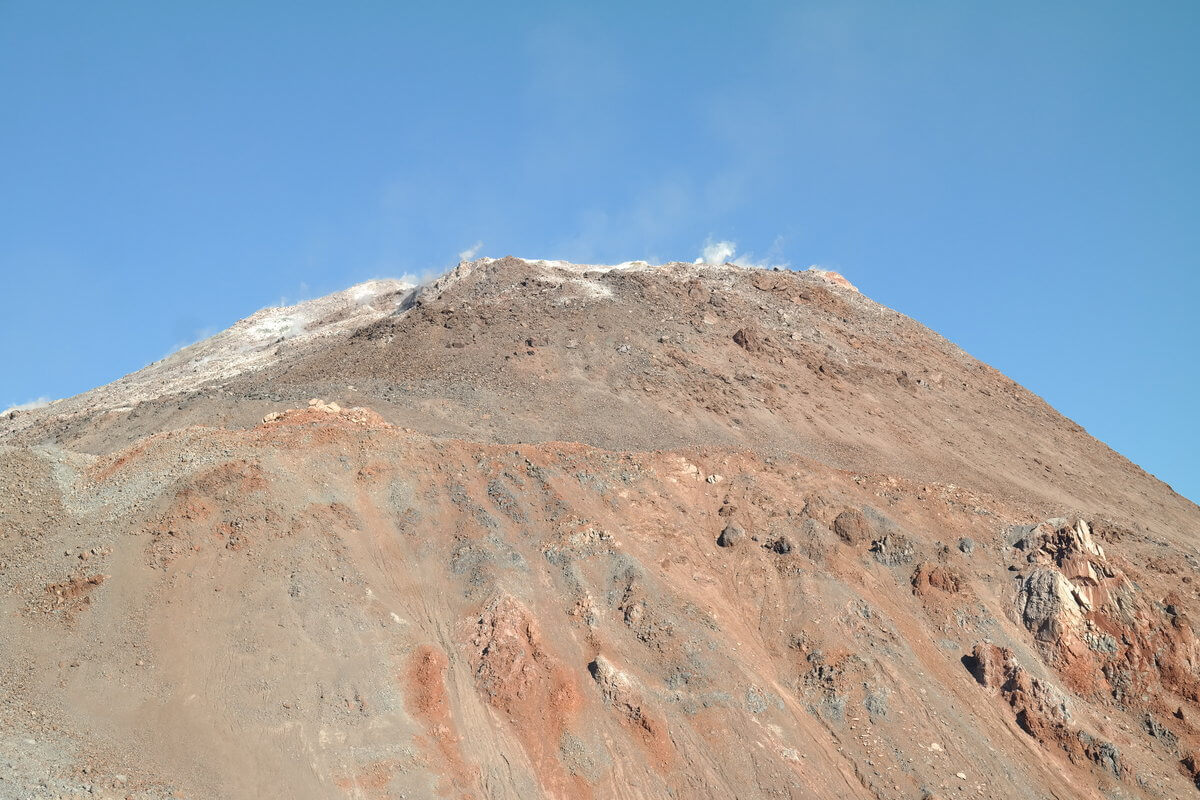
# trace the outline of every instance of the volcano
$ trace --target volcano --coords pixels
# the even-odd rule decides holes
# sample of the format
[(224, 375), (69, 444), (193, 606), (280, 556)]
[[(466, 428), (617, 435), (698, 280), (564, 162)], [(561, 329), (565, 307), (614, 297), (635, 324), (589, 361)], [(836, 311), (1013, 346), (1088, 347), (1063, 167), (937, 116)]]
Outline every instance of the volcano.
[(1147, 798), (1196, 796), (1200, 772), (1200, 649), (1190, 618), (1200, 604), (1200, 509), (1008, 378), (911, 319), (869, 300), (837, 273), (683, 263), (600, 266), (507, 258), (465, 262), (427, 286), (377, 280), (289, 308), (267, 309), (136, 373), (88, 393), (0, 418), (0, 797), (267, 798)]

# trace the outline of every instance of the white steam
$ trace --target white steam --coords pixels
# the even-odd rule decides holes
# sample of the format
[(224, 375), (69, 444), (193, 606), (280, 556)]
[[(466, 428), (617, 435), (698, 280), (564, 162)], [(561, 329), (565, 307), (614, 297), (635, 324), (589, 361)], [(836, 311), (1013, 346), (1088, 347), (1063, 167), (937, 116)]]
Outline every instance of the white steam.
[(736, 242), (725, 240), (714, 242), (709, 237), (702, 249), (700, 257), (694, 261), (698, 264), (707, 264), (718, 265), (731, 262), (736, 252)]
[(467, 249), (459, 253), (459, 261), (461, 262), (473, 260), (483, 247), (483, 241), (478, 241)]
[(731, 264), (743, 267), (766, 269), (774, 267), (784, 268), (789, 266), (787, 261), (778, 261), (777, 257), (782, 238), (778, 236), (764, 259), (756, 260), (752, 251), (742, 255), (737, 255), (737, 243), (730, 240), (721, 240), (715, 241), (709, 236), (703, 245), (700, 256), (693, 263), (700, 264), (714, 265)]
[(53, 401), (46, 397), (40, 397), (24, 403), (13, 405), (0, 412), (0, 416), (4, 416), (14, 412), (22, 412), (42, 408), (50, 405)]

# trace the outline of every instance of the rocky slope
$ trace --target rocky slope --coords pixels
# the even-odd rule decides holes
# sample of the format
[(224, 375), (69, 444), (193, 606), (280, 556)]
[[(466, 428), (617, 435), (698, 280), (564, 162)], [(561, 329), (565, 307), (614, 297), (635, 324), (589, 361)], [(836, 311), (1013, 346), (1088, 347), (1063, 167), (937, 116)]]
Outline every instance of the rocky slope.
[(1200, 656), (1190, 618), (1198, 593), (1200, 511), (1011, 381), (916, 323), (865, 298), (836, 275), (683, 264), (598, 267), (508, 259), (467, 262), (426, 288), (379, 281), (293, 308), (269, 310), (106, 388), (0, 420), (0, 797), (257, 797), (658, 798), (1185, 797), (1200, 776)]

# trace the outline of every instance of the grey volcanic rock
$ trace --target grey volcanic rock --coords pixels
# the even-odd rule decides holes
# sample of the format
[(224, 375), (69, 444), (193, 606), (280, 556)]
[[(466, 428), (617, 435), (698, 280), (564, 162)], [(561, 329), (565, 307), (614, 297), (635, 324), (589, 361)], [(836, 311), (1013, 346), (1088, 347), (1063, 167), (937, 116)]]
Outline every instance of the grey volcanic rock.
[(746, 531), (732, 522), (724, 527), (717, 539), (718, 545), (722, 547), (732, 547), (738, 544), (747, 537)]

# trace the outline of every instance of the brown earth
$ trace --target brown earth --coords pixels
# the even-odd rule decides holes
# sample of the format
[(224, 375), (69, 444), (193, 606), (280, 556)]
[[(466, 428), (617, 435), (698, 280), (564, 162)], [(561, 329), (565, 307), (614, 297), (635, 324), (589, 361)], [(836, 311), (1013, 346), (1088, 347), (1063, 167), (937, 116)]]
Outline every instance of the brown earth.
[[(682, 264), (604, 268), (506, 259), (468, 263), (417, 292), (389, 283), (258, 318), (112, 385), (0, 423), (0, 797), (900, 798), (1191, 797), (1200, 773), (1200, 649), (1195, 636), (1200, 510), (1014, 383), (907, 318), (866, 300), (838, 276)], [(290, 333), (272, 340), (238, 338), (264, 320)]]

